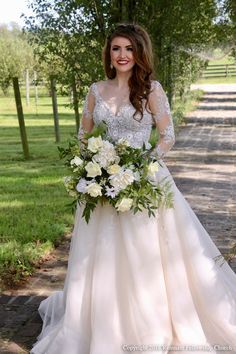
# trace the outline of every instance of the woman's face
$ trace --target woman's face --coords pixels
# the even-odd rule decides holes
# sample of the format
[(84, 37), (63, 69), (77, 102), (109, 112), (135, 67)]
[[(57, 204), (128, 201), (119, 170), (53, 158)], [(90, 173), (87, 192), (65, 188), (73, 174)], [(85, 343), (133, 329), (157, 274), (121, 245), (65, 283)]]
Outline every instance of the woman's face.
[(132, 44), (131, 44), (130, 40), (124, 37), (116, 37), (112, 39), (110, 53), (111, 60), (111, 64), (113, 65), (117, 72), (127, 73), (131, 71), (135, 63), (133, 52)]

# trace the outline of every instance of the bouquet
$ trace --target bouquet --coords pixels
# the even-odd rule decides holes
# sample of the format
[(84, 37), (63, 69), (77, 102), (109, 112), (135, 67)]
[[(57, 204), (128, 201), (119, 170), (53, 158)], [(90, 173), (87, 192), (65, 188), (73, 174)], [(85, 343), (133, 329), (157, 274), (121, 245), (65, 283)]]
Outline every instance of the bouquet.
[(150, 156), (150, 148), (144, 144), (142, 148), (137, 148), (131, 147), (127, 140), (121, 139), (117, 143), (110, 142), (103, 124), (94, 129), (92, 133), (85, 135), (85, 139), (79, 141), (77, 137), (69, 141), (69, 148), (58, 147), (61, 158), (65, 159), (65, 165), (69, 167), (70, 174), (64, 178), (64, 183), (67, 191), (74, 199), (71, 204), (74, 208), (77, 204), (84, 205), (83, 216), (88, 224), (92, 212), (98, 203), (108, 203), (114, 207), (118, 212), (123, 212), (131, 210), (134, 214), (140, 211), (147, 210), (149, 217), (155, 214), (155, 210), (162, 206), (173, 208), (173, 194), (170, 190), (170, 185), (169, 181), (164, 181), (166, 177), (157, 184), (155, 175), (161, 164), (159, 160)]

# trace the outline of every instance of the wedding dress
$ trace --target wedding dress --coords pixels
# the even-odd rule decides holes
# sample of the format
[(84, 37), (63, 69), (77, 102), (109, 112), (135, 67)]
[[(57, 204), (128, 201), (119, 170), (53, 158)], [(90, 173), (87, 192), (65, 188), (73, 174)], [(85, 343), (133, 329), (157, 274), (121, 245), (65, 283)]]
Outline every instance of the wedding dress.
[(96, 126), (104, 119), (108, 126), (108, 133), (114, 142), (125, 137), (133, 147), (140, 147), (149, 140), (152, 124), (154, 119), (161, 135), (155, 151), (162, 160), (162, 166), (156, 174), (156, 180), (168, 176), (174, 196), (174, 208), (168, 209), (160, 208), (155, 217), (149, 217), (145, 211), (133, 215), (130, 211), (118, 214), (111, 205), (96, 206), (88, 225), (82, 216), (83, 207), (77, 207), (69, 257), (68, 268), (63, 290), (54, 293), (40, 303), (39, 312), (43, 320), (42, 330), (30, 354), (119, 354), (128, 352), (143, 353), (220, 353), (236, 354), (236, 276), (226, 261), (223, 265), (215, 260), (220, 253), (186, 200), (178, 189), (163, 159), (174, 143), (175, 139), (169, 104), (165, 93), (159, 81), (152, 81), (153, 94), (156, 98), (156, 113), (152, 114), (145, 108), (142, 121), (133, 118), (134, 108), (129, 102), (123, 104), (117, 113), (112, 111), (111, 106), (102, 95), (99, 83), (93, 83), (86, 98), (83, 115), (87, 119), (93, 119)]

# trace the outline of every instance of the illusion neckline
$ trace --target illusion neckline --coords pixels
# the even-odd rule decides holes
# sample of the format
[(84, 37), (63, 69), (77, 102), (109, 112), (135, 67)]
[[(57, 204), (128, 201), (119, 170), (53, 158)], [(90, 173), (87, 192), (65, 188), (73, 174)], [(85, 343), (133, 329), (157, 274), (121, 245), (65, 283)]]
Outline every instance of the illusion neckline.
[(109, 113), (115, 117), (119, 117), (120, 116), (120, 112), (127, 106), (128, 107), (132, 105), (131, 102), (126, 102), (120, 105), (116, 113), (113, 112), (110, 108), (108, 104), (105, 100), (101, 95), (99, 92), (98, 88), (96, 83), (94, 83), (94, 87), (95, 95), (103, 104), (105, 107), (109, 112)]

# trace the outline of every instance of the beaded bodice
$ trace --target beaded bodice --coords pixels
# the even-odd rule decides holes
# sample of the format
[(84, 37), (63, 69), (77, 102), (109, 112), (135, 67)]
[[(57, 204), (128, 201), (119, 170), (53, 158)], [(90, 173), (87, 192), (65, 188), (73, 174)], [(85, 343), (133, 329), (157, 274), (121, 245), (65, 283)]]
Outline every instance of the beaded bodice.
[(126, 103), (121, 106), (116, 115), (111, 111), (108, 105), (103, 99), (100, 95), (97, 87), (95, 82), (92, 86), (92, 91), (96, 98), (96, 102), (93, 113), (93, 117), (95, 125), (97, 125), (103, 121), (107, 123), (109, 137), (115, 142), (122, 138), (127, 140), (131, 146), (136, 147), (141, 147), (143, 143), (147, 143), (150, 137), (151, 130), (153, 123), (153, 119), (151, 114), (144, 110), (143, 118), (139, 122), (138, 118), (134, 119), (133, 116), (135, 109), (131, 103)]
[[(94, 124), (99, 125), (103, 120), (107, 125), (108, 131), (107, 133), (110, 139), (115, 142), (122, 138), (128, 141), (131, 146), (136, 147), (141, 147), (144, 143), (148, 143), (153, 125), (155, 122), (160, 134), (160, 139), (156, 148), (159, 157), (163, 157), (166, 152), (171, 148), (175, 141), (174, 128), (169, 105), (167, 97), (161, 85), (158, 81), (152, 81), (152, 90), (154, 91), (155, 103), (155, 112), (151, 113), (145, 108), (145, 104), (143, 104), (143, 118), (141, 119), (137, 114), (135, 118), (133, 116), (135, 109), (130, 102), (121, 105), (116, 114), (114, 114), (106, 101), (102, 97), (100, 93), (98, 83), (93, 83), (90, 87), (89, 93), (87, 94), (84, 106), (83, 113), (84, 119), (93, 119)], [(89, 99), (92, 95), (95, 98), (92, 111), (89, 103)]]

